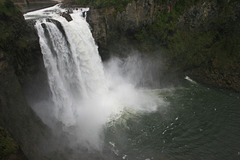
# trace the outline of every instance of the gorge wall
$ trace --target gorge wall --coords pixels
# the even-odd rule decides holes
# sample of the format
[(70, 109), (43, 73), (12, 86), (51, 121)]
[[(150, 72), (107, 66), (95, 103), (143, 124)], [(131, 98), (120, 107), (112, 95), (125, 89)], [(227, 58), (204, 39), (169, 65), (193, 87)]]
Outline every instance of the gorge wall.
[[(169, 65), (176, 69), (180, 76), (188, 75), (200, 82), (214, 86), (228, 89), (236, 91), (240, 91), (239, 62), (239, 48), (237, 44), (240, 41), (238, 37), (239, 33), (240, 16), (239, 11), (239, 2), (232, 0), (227, 2), (223, 1), (216, 1), (212, 0), (208, 1), (203, 0), (190, 2), (182, 0), (157, 1), (151, 0), (137, 0), (128, 4), (125, 9), (120, 11), (113, 7), (103, 8), (91, 7), (87, 19), (92, 29), (93, 35), (99, 47), (100, 53), (103, 58), (109, 57), (109, 52), (117, 52), (118, 47), (121, 53), (130, 49), (126, 47), (132, 44), (137, 48), (148, 52), (154, 50), (159, 49), (159, 54), (165, 53)], [(234, 38), (229, 42), (230, 37)], [(122, 54), (118, 52), (117, 54)]]
[(103, 59), (107, 57), (107, 50), (114, 44), (119, 42), (126, 43), (131, 43), (130, 41), (126, 41), (126, 37), (131, 37), (143, 27), (149, 24), (153, 23), (157, 13), (156, 7), (153, 0), (139, 0), (137, 1), (133, 1), (127, 5), (125, 10), (121, 11), (117, 10), (113, 7), (105, 9), (100, 9), (91, 7), (89, 12), (87, 16), (87, 20), (92, 28), (92, 32), (96, 42), (100, 48), (100, 53)]
[[(240, 41), (239, 37), (240, 33), (239, 27), (240, 27), (240, 2), (232, 0), (227, 2), (223, 1), (208, 1), (192, 6), (180, 16), (177, 26), (178, 32), (183, 42), (176, 41), (174, 45), (177, 43), (181, 45), (172, 50), (180, 55), (187, 60), (191, 60), (194, 63), (185, 68), (185, 73), (200, 82), (216, 87), (225, 88), (239, 92), (240, 90), (240, 84), (239, 86), (240, 78), (239, 72), (240, 66), (240, 56), (239, 58), (240, 50), (239, 45)], [(174, 49), (183, 50), (179, 52)], [(190, 59), (186, 56), (193, 56)]]
[[(37, 36), (34, 30), (29, 27), (28, 26), (23, 17), (21, 12), (15, 7), (11, 1), (7, 1), (1, 4), (0, 21), (1, 25), (0, 66), (0, 126), (7, 130), (13, 138), (20, 146), (22, 150), (29, 159), (37, 159), (41, 157), (39, 152), (40, 148), (38, 148), (43, 141), (41, 139), (48, 139), (45, 137), (49, 137), (50, 133), (48, 129), (33, 111), (27, 102), (25, 94), (26, 84), (31, 84), (36, 82), (37, 80), (44, 83), (45, 76), (41, 54)], [(13, 147), (12, 150), (0, 150), (4, 152), (1, 155), (3, 159), (26, 159), (26, 156), (21, 156), (23, 152), (16, 153), (18, 148), (10, 138), (4, 140), (1, 137), (1, 144), (7, 144)], [(7, 132), (1, 129), (1, 136), (6, 138)], [(36, 95), (39, 93), (35, 90), (33, 94)], [(0, 146), (6, 148), (7, 146)]]
[[(41, 86), (35, 84), (43, 84), (47, 87), (47, 80), (37, 35), (33, 25), (29, 22), (30, 28), (23, 18), (22, 14), (10, 3), (6, 6), (1, 6), (0, 15), (1, 30), (0, 57), (0, 125), (9, 131), (12, 136), (18, 143), (26, 155), (32, 159), (37, 159), (39, 154), (37, 146), (41, 143), (41, 138), (45, 139), (50, 136), (48, 129), (41, 121), (32, 110), (28, 103), (25, 95), (31, 95), (32, 100), (39, 98), (44, 98), (48, 97), (49, 93), (47, 89), (40, 93)], [(218, 61), (218, 57), (223, 58), (232, 54), (223, 56), (215, 56), (216, 54), (207, 59), (202, 59), (201, 63), (188, 64), (186, 68), (182, 62), (176, 62), (182, 59), (188, 60), (187, 51), (195, 53), (208, 53), (205, 55), (211, 55), (211, 53), (218, 53), (225, 48), (233, 48), (236, 55), (239, 53), (238, 47), (240, 43), (238, 38), (240, 25), (239, 21), (240, 13), (240, 6), (237, 1), (232, 4), (231, 14), (223, 13), (220, 8), (215, 2), (209, 3), (202, 2), (192, 6), (185, 10), (177, 20), (173, 22), (177, 26), (170, 32), (168, 27), (165, 31), (170, 39), (179, 32), (181, 36), (177, 37), (167, 46), (160, 42), (153, 42), (165, 50), (182, 51), (180, 55), (173, 55), (166, 51), (171, 60), (166, 61), (180, 72), (182, 76), (187, 75), (191, 76), (201, 82), (215, 86), (240, 91), (239, 57), (234, 61), (230, 60), (224, 65)], [(99, 47), (100, 53), (103, 59), (107, 59), (110, 55), (110, 51), (115, 50), (119, 47), (120, 52), (115, 54), (120, 54), (132, 44), (138, 47), (146, 46), (146, 41), (150, 41), (147, 37), (142, 36), (143, 29), (147, 32), (147, 36), (152, 37), (148, 29), (153, 24), (168, 24), (173, 17), (168, 17), (167, 21), (159, 20), (159, 12), (169, 14), (174, 8), (177, 0), (169, 1), (164, 4), (160, 4), (153, 0), (139, 0), (130, 2), (122, 12), (113, 7), (109, 8), (100, 8), (92, 7), (87, 15), (87, 20), (91, 26), (94, 38)], [(211, 37), (206, 39), (199, 35), (214, 30), (218, 32)], [(201, 39), (198, 41), (202, 46), (198, 47), (186, 46), (197, 39)], [(216, 43), (221, 39), (221, 35), (229, 37), (219, 44), (224, 47), (220, 49)], [(230, 41), (232, 37), (236, 45), (224, 46), (225, 41)], [(222, 14), (227, 16), (219, 24), (215, 20)], [(136, 38), (136, 34), (141, 35), (145, 41), (140, 41)], [(217, 46), (216, 50), (208, 51), (212, 46)], [(189, 33), (198, 36), (188, 37)], [(203, 50), (198, 50), (195, 48), (203, 48)], [(200, 59), (198, 54), (195, 59)], [(174, 48), (169, 47), (174, 44)]]

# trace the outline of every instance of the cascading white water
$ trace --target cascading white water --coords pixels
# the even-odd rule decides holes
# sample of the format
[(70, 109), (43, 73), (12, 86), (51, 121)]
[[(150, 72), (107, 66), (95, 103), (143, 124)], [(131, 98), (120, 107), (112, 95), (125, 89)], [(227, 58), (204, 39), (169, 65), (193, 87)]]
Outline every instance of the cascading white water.
[[(163, 103), (162, 99), (158, 96), (140, 89), (136, 89), (136, 86), (125, 79), (120, 70), (119, 64), (114, 60), (109, 63), (105, 69), (104, 68), (88, 24), (82, 14), (81, 9), (74, 10), (71, 16), (73, 20), (69, 22), (58, 13), (64, 12), (59, 6), (55, 6), (48, 9), (25, 14), (25, 19), (42, 17), (46, 18), (37, 19), (35, 27), (37, 31), (42, 52), (45, 66), (48, 76), (48, 80), (52, 95), (52, 100), (54, 104), (51, 115), (57, 122), (61, 122), (64, 132), (67, 132), (71, 140), (72, 145), (76, 146), (80, 145), (89, 148), (87, 149), (101, 150), (103, 142), (102, 137), (103, 126), (113, 117), (116, 119), (117, 115), (121, 115), (122, 111), (126, 108), (132, 110), (147, 112), (156, 110), (159, 105)], [(59, 29), (59, 23), (63, 30)]]
[[(87, 99), (104, 94), (107, 90), (107, 84), (104, 75), (103, 66), (96, 46), (87, 23), (84, 18), (76, 14), (72, 14), (73, 21), (69, 22), (64, 18), (60, 16), (54, 19), (60, 22), (66, 34), (66, 38), (54, 23), (43, 20), (39, 20), (35, 25), (40, 39), (40, 43), (43, 55), (45, 67), (46, 67), (48, 75), (49, 83), (55, 105), (56, 106), (55, 110), (56, 116), (60, 121), (66, 125), (74, 125), (74, 114), (76, 105), (80, 99)], [(45, 27), (43, 28), (43, 23)]]
[[(53, 23), (50, 23), (45, 21), (44, 24), (46, 24), (46, 28), (49, 32), (49, 34), (51, 38), (49, 40), (52, 42), (49, 42), (44, 33), (44, 30), (41, 25), (41, 21), (36, 23), (36, 28), (38, 32), (40, 44), (43, 56), (45, 66), (47, 70), (49, 82), (49, 84), (52, 94), (52, 98), (55, 104), (56, 108), (54, 108), (55, 117), (65, 124), (69, 125), (74, 123), (72, 105), (72, 100), (71, 96), (67, 96), (72, 93), (70, 92), (69, 92), (71, 84), (71, 81), (69, 81), (69, 78), (72, 78), (71, 72), (68, 71), (68, 67), (67, 65), (72, 63), (68, 63), (66, 62), (70, 59), (66, 56), (66, 54), (70, 54), (70, 51), (67, 46), (67, 42), (65, 41), (63, 36), (61, 33)], [(52, 43), (53, 47), (52, 50), (48, 43)], [(54, 56), (52, 52), (56, 52)], [(68, 106), (68, 108), (65, 107)]]

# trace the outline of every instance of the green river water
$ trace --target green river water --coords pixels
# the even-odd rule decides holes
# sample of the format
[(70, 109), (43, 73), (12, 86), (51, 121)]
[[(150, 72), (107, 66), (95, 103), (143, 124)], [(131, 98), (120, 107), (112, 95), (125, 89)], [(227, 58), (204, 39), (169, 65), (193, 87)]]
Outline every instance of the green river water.
[(192, 83), (186, 80), (180, 88), (161, 90), (156, 90), (165, 100), (169, 104), (164, 109), (160, 108), (158, 112), (137, 114), (125, 113), (125, 115), (112, 125), (105, 130), (105, 142), (117, 156), (122, 159), (137, 160), (148, 160), (152, 159), (159, 160), (239, 160), (240, 158), (240, 101), (240, 94), (224, 90), (214, 89), (197, 84)]

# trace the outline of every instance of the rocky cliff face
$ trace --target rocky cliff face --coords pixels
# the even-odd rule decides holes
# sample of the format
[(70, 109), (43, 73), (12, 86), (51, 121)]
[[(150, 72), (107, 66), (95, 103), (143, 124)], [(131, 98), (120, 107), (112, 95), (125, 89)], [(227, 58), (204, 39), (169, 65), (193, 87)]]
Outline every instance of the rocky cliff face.
[[(135, 41), (135, 45), (139, 46), (139, 44), (133, 36), (143, 28), (152, 24), (159, 23), (159, 24), (164, 23), (163, 25), (155, 25), (155, 28), (161, 26), (165, 29), (159, 28), (167, 38), (172, 36), (176, 41), (164, 42), (165, 45), (173, 45), (165, 48), (168, 57), (172, 57), (170, 53), (168, 53), (169, 49), (175, 47), (176, 52), (172, 54), (177, 55), (177, 64), (179, 72), (182, 72), (181, 75), (187, 74), (200, 82), (223, 88), (231, 89), (236, 91), (240, 91), (239, 83), (240, 79), (238, 72), (239, 68), (238, 58), (234, 59), (228, 57), (238, 57), (239, 49), (238, 45), (236, 45), (239, 41), (239, 15), (239, 2), (234, 0), (230, 1), (207, 1), (201, 0), (197, 2), (192, 2), (172, 0), (165, 3), (161, 3), (151, 0), (137, 0), (128, 4), (124, 11), (120, 12), (114, 8), (100, 9), (91, 8), (88, 14), (87, 20), (92, 28), (93, 35), (99, 47), (100, 54), (104, 59), (108, 57), (109, 50), (113, 53), (111, 49), (116, 50), (120, 50), (121, 53), (131, 49), (126, 47)], [(187, 68), (183, 69), (185, 64), (181, 64), (180, 60), (192, 63)], [(166, 21), (161, 21), (158, 16), (161, 11), (163, 16), (167, 16)], [(176, 11), (179, 17), (174, 21), (170, 20), (175, 18), (176, 14)], [(188, 57), (193, 57), (193, 59), (189, 61)], [(174, 27), (169, 29), (167, 25)], [(174, 36), (175, 33), (181, 33), (178, 35)], [(148, 45), (153, 46), (150, 41)], [(179, 12), (179, 7), (183, 10)], [(161, 41), (157, 43), (161, 46)], [(173, 9), (174, 13), (170, 15)], [(173, 25), (169, 25), (173, 21)], [(144, 43), (140, 43), (144, 47)], [(164, 12), (170, 13), (168, 14), (162, 12)], [(181, 49), (183, 50), (181, 54)]]
[(20, 82), (20, 78), (16, 75), (16, 71), (12, 65), (6, 60), (2, 60), (0, 63), (0, 89), (1, 87), (0, 94), (0, 125), (9, 131), (13, 137), (18, 143), (24, 152), (29, 158), (33, 159), (37, 159), (36, 157), (40, 156), (38, 152), (38, 146), (41, 142), (41, 139), (47, 137), (46, 131), (48, 130), (46, 127), (32, 110), (30, 106), (27, 103), (22, 86)]
[(153, 0), (140, 0), (138, 1), (133, 1), (127, 5), (126, 10), (120, 13), (121, 12), (117, 12), (116, 20), (119, 27), (121, 31), (129, 33), (130, 32), (135, 32), (135, 31), (140, 29), (141, 28), (145, 25), (153, 23), (154, 19), (154, 13), (155, 9), (154, 2)]
[(91, 8), (88, 14), (87, 19), (92, 29), (93, 36), (99, 47), (100, 51), (102, 54), (103, 59), (106, 58), (104, 53), (106, 53), (110, 46), (115, 42), (119, 41), (125, 37), (131, 37), (135, 33), (145, 26), (154, 22), (157, 12), (159, 8), (155, 5), (153, 0), (139, 0), (137, 1), (133, 1), (129, 3), (124, 11), (119, 11), (114, 8), (101, 9)]
[[(5, 37), (1, 37), (0, 53), (0, 125), (9, 132), (19, 145), (28, 158), (33, 159), (41, 159), (41, 148), (38, 147), (49, 137), (50, 133), (48, 129), (33, 111), (27, 102), (25, 94), (26, 84), (34, 83), (38, 80), (44, 83), (45, 75), (44, 70), (42, 70), (43, 65), (40, 48), (38, 41), (38, 37), (32, 29), (28, 27), (21, 13), (11, 4), (12, 10), (12, 14), (8, 13), (10, 9), (5, 11), (7, 13), (2, 12), (0, 18), (1, 26), (3, 23), (4, 30), (6, 34)], [(32, 95), (35, 95), (39, 92), (36, 92)]]
[[(207, 64), (194, 67), (187, 69), (186, 74), (194, 78), (200, 82), (216, 87), (225, 88), (239, 92), (240, 90), (240, 76), (239, 72), (240, 68), (239, 61), (239, 57), (240, 49), (237, 44), (240, 43), (239, 37), (240, 33), (239, 26), (240, 28), (240, 3), (232, 1), (224, 2), (225, 4), (220, 4), (214, 1), (206, 2), (193, 6), (182, 15), (179, 20), (178, 27), (180, 31), (187, 31), (189, 34), (194, 33), (208, 33), (209, 35), (205, 40), (212, 38), (204, 49), (203, 55), (207, 53), (208, 58), (206, 60)], [(197, 44), (196, 48), (199, 47)]]

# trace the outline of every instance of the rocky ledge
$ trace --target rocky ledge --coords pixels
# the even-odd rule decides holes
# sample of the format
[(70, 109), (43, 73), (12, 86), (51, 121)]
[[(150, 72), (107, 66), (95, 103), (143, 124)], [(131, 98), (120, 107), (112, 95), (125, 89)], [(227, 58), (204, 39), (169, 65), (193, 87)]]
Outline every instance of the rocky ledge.
[(239, 72), (240, 66), (233, 65), (226, 68), (218, 67), (220, 68), (215, 67), (217, 68), (196, 68), (185, 72), (185, 75), (187, 75), (199, 82), (216, 87), (225, 88), (233, 91), (240, 92), (240, 74)]

